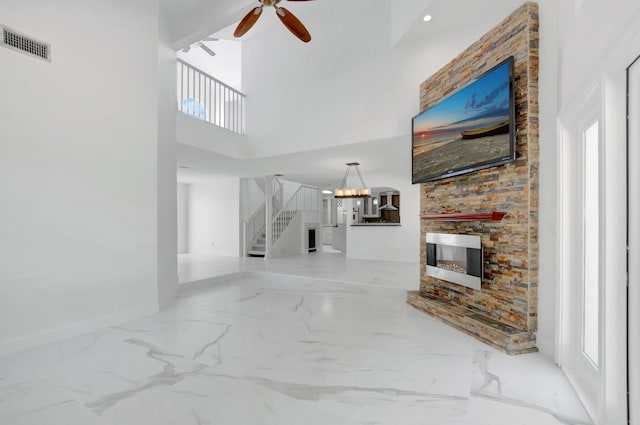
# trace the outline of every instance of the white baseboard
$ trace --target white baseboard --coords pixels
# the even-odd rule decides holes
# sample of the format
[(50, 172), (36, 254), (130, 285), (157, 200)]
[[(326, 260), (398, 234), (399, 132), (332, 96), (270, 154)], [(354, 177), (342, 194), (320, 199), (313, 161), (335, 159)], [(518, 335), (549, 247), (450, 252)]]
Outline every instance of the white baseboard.
[(555, 344), (552, 342), (538, 338), (536, 341), (536, 345), (539, 350), (539, 352), (552, 359), (557, 363), (557, 359), (555, 357)]
[(153, 304), (138, 308), (119, 312), (95, 318), (90, 318), (82, 321), (22, 337), (8, 339), (0, 342), (0, 357), (16, 353), (25, 350), (65, 339), (74, 337), (94, 332), (107, 327), (120, 325), (145, 316), (157, 313), (159, 309), (157, 304)]
[(237, 272), (233, 272), (223, 275), (211, 277), (193, 281), (185, 282), (179, 284), (179, 291), (184, 290), (196, 289), (205, 288), (211, 285), (226, 283), (242, 277), (250, 276), (252, 272), (242, 271)]

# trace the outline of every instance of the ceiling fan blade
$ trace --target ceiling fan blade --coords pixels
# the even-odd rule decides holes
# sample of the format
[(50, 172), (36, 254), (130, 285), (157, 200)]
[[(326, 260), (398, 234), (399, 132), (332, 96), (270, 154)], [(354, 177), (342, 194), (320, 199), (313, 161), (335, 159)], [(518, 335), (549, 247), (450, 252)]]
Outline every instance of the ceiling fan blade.
[(191, 47), (190, 45), (187, 46), (182, 49), (182, 50), (184, 53), (188, 53), (190, 51)]
[(215, 56), (216, 55), (214, 51), (205, 45), (204, 43), (200, 42), (199, 41), (199, 46), (206, 52), (211, 56)]
[(293, 14), (283, 7), (278, 7), (276, 10), (277, 15), (284, 25), (297, 37), (305, 43), (311, 41), (311, 36), (305, 27)]
[(240, 22), (234, 32), (234, 37), (242, 37), (256, 22), (260, 16), (263, 9), (263, 5), (260, 5), (249, 12)]

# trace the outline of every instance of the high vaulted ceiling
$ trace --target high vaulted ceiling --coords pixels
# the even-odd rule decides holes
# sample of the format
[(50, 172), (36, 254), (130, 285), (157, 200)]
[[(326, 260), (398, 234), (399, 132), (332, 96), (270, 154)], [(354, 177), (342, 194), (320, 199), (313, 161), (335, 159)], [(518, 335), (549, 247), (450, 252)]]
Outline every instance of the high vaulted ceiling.
[(176, 50), (201, 39), (230, 25), (240, 20), (253, 4), (252, 0), (159, 0), (160, 5), (167, 20), (172, 37), (173, 45)]
[[(455, 30), (461, 30), (481, 22), (495, 22), (497, 16), (500, 20), (524, 1), (521, 0), (388, 0), (388, 12), (391, 23), (390, 39), (393, 44), (400, 42), (409, 42)], [(168, 20), (176, 50), (186, 45), (236, 24), (251, 8), (259, 5), (258, 0), (159, 0), (164, 13)], [(318, 25), (327, 26), (347, 37), (358, 31), (358, 26), (367, 24), (366, 20), (355, 22), (348, 28), (331, 27), (331, 22), (318, 21), (314, 16), (321, 16), (325, 13), (317, 13), (320, 9), (327, 10), (339, 15), (341, 8), (345, 6), (345, 2), (359, 3), (363, 9), (367, 7), (367, 0), (316, 0), (309, 4), (288, 2), (285, 0), (281, 3), (300, 17), (304, 17), (303, 23), (310, 28)], [(260, 26), (263, 32), (281, 25), (279, 21), (262, 19)], [(429, 13), (436, 18), (428, 25), (424, 25), (422, 19), (425, 13)], [(248, 37), (254, 36), (249, 32)]]
[[(433, 72), (503, 19), (521, 4), (522, 0), (320, 0), (306, 2), (289, 2), (283, 0), (282, 4), (297, 16), (309, 30), (314, 38), (312, 42), (322, 46), (330, 32), (331, 45), (326, 47), (334, 58), (344, 58), (352, 55), (353, 43), (340, 43), (339, 40), (352, 40), (355, 35), (371, 30), (372, 22), (381, 23), (380, 15), (389, 18), (383, 30), (388, 41), (385, 46), (364, 46), (366, 42), (380, 43), (381, 37), (358, 37), (362, 50), (381, 51), (380, 62), (397, 57), (386, 52), (428, 43), (444, 46), (455, 45), (458, 50), (452, 51), (435, 48), (428, 52), (441, 55), (425, 58), (434, 64)], [(246, 160), (236, 160), (192, 148), (180, 147), (178, 154), (178, 163), (192, 168), (179, 170), (180, 181), (201, 181), (211, 177), (247, 177), (278, 173), (284, 174), (292, 180), (323, 187), (330, 187), (340, 180), (345, 170), (344, 162), (360, 161), (363, 174), (385, 174), (410, 179), (410, 117), (417, 112), (419, 80), (410, 86), (415, 88), (415, 94), (408, 99), (409, 113), (403, 113), (402, 130), (394, 134), (381, 135), (377, 140), (356, 139), (340, 147), (325, 148), (320, 144), (300, 152), (285, 153)], [(214, 33), (221, 38), (232, 38), (233, 28), (250, 9), (258, 4), (258, 0), (160, 0), (172, 35), (173, 46), (176, 50)], [(259, 21), (243, 38), (243, 42), (257, 41), (261, 50), (274, 48), (274, 57), (282, 56), (282, 37), (292, 37), (268, 9)], [(289, 67), (297, 61), (303, 62), (313, 46), (299, 44), (285, 50)], [(355, 14), (363, 19), (351, 20), (349, 25), (337, 24), (346, 8), (360, 10)], [(281, 128), (288, 129), (286, 117), (275, 116), (274, 119), (283, 119)], [(435, 18), (426, 24), (422, 19), (427, 12)], [(259, 65), (277, 69), (283, 62)], [(349, 65), (340, 59), (340, 72), (345, 73), (344, 67)], [(252, 92), (246, 92), (247, 96), (257, 96)], [(453, 45), (446, 40), (458, 40)], [(318, 80), (319, 87), (326, 83)], [(373, 14), (379, 18), (370, 19)], [(421, 80), (428, 78), (429, 72)]]

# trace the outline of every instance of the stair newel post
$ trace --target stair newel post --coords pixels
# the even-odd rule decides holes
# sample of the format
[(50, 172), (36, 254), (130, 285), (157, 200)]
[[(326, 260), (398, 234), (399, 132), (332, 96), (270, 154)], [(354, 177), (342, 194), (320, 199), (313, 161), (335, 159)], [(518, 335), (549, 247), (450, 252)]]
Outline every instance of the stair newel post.
[(271, 257), (271, 252), (273, 237), (273, 217), (274, 207), (273, 203), (274, 187), (274, 182), (275, 176), (267, 176), (266, 179), (265, 197), (266, 195), (265, 208), (265, 260)]

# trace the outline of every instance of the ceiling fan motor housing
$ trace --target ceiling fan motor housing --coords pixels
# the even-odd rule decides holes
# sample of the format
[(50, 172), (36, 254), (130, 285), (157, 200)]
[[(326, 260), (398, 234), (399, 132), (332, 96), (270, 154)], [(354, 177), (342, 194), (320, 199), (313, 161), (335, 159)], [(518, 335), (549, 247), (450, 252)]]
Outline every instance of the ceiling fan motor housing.
[(262, 3), (266, 6), (277, 6), (280, 2), (281, 4), (281, 0), (261, 0)]
[[(304, 26), (291, 12), (284, 8), (279, 7), (278, 5), (283, 0), (259, 0), (260, 6), (254, 8), (245, 15), (236, 28), (234, 32), (234, 37), (241, 37), (250, 29), (251, 29), (261, 15), (263, 10), (264, 6), (273, 6), (278, 17), (287, 28), (298, 38), (305, 43), (311, 41), (311, 36), (308, 31)], [(309, 0), (290, 0), (293, 1), (311, 1)]]

